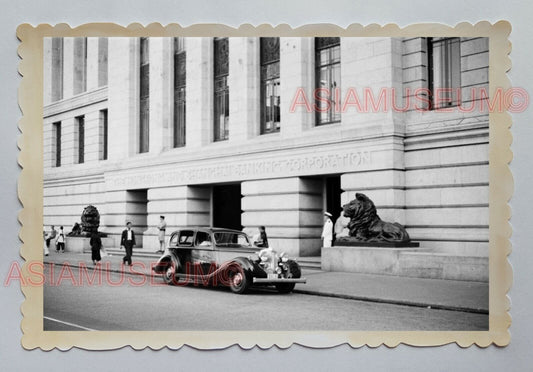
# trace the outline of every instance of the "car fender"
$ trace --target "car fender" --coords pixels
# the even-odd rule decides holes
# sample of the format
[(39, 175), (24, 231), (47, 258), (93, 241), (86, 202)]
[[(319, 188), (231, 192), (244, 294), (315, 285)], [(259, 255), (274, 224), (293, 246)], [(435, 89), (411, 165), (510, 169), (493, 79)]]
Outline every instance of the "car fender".
[(179, 260), (173, 253), (167, 253), (158, 259), (157, 263), (155, 264), (153, 268), (152, 268), (154, 272), (159, 273), (163, 273), (166, 269), (171, 261), (172, 262), (176, 265), (177, 269), (180, 265)]
[(222, 264), (217, 271), (218, 280), (223, 284), (228, 281), (227, 275), (228, 269), (233, 266), (237, 265), (242, 268), (245, 275), (251, 280), (254, 276), (256, 269), (254, 263), (249, 259), (245, 257), (237, 257), (233, 259)]

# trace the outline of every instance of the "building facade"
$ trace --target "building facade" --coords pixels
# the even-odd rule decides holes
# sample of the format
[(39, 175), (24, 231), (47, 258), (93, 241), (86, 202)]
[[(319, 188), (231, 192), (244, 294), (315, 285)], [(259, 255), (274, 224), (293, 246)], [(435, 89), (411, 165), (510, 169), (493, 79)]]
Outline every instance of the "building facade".
[(200, 225), (253, 230), (265, 225), (272, 245), (295, 256), (316, 256), (320, 254), (323, 213), (328, 210), (337, 218), (343, 205), (361, 191), (375, 201), (381, 219), (403, 223), (412, 238), (433, 255), (488, 258), (489, 116), (482, 106), (488, 87), (489, 44), (487, 38), (294, 38), (290, 37), (270, 38), (46, 38), (44, 42), (44, 224), (69, 227), (79, 220), (84, 206), (94, 204), (101, 213), (101, 228), (117, 241), (126, 221), (132, 221), (145, 250), (157, 250), (157, 226), (160, 215), (166, 215), (167, 233), (181, 226)]

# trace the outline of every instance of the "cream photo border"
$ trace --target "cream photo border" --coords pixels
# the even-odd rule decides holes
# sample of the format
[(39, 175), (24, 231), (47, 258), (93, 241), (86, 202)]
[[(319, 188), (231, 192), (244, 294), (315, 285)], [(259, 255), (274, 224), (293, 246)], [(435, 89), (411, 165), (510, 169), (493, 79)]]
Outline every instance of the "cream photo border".
[[(281, 348), (287, 348), (294, 344), (317, 348), (325, 348), (347, 343), (353, 347), (386, 345), (393, 348), (401, 343), (414, 346), (434, 346), (455, 343), (462, 347), (476, 345), (486, 347), (492, 344), (504, 346), (509, 343), (511, 318), (508, 312), (510, 304), (507, 294), (512, 282), (512, 270), (507, 258), (511, 251), (510, 237), (512, 231), (509, 221), (511, 213), (508, 203), (513, 191), (513, 179), (508, 165), (512, 158), (511, 146), (511, 116), (505, 112), (490, 112), (489, 119), (489, 331), (238, 331), (97, 331), (93, 332), (71, 331), (43, 331), (43, 286), (20, 285), (26, 299), (21, 307), (22, 346), (27, 349), (41, 348), (46, 351), (55, 348), (65, 350), (75, 347), (94, 350), (114, 349), (129, 345), (135, 349), (151, 348), (158, 349), (165, 347), (176, 349), (186, 345), (199, 349), (218, 349), (237, 344), (246, 349), (255, 347), (266, 348), (276, 345)], [(235, 28), (217, 24), (201, 24), (184, 27), (174, 24), (166, 26), (156, 23), (145, 26), (135, 23), (126, 27), (109, 23), (92, 23), (73, 28), (66, 24), (33, 26), (26, 24), (18, 26), (17, 35), (21, 42), (18, 53), (21, 58), (19, 69), (22, 78), (18, 93), (22, 117), (19, 122), (21, 134), (18, 140), (20, 151), (18, 159), (21, 169), (18, 185), (18, 195), (23, 207), (18, 216), (21, 224), (20, 237), (23, 243), (19, 253), (26, 261), (22, 268), (22, 276), (29, 277), (29, 262), (43, 262), (42, 236), (43, 220), (43, 135), (42, 127), (43, 97), (43, 37), (134, 37), (269, 36), (311, 37), (316, 36), (371, 37), (405, 37), (428, 36), (489, 37), (489, 84), (491, 98), (496, 88), (509, 89), (511, 85), (505, 73), (512, 67), (509, 55), (512, 46), (508, 40), (511, 29), (509, 22), (501, 21), (494, 24), (484, 21), (476, 24), (464, 23), (451, 27), (440, 24), (416, 24), (402, 28), (392, 24), (382, 26), (374, 24), (366, 26), (354, 24), (344, 28), (329, 24), (306, 25), (295, 29), (285, 24), (274, 27), (265, 24), (255, 27), (248, 24)]]

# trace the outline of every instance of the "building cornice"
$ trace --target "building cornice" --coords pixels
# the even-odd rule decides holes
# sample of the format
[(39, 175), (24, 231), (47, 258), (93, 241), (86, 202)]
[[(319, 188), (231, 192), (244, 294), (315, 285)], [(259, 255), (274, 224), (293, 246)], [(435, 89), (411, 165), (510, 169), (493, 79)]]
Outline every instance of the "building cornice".
[(105, 86), (100, 88), (57, 101), (43, 107), (43, 118), (47, 118), (53, 116), (64, 113), (97, 103), (105, 101), (108, 99), (108, 87)]

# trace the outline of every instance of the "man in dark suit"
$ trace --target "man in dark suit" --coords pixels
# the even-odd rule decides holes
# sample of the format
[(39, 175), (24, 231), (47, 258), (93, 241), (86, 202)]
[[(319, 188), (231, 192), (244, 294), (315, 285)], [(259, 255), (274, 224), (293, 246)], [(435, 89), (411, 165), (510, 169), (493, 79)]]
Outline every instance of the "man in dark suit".
[(131, 231), (131, 222), (127, 222), (126, 226), (127, 228), (122, 232), (121, 243), (121, 248), (124, 247), (126, 251), (126, 256), (123, 257), (123, 263), (126, 263), (131, 266), (132, 264), (132, 251), (133, 247), (136, 243), (135, 242), (135, 235), (133, 231), (132, 229)]

